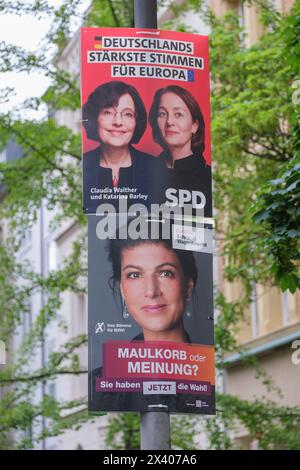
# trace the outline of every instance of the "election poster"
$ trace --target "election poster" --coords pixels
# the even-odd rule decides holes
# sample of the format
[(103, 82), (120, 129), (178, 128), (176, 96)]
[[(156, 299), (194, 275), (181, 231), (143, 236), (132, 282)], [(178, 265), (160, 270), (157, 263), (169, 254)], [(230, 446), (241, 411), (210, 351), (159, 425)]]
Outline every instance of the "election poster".
[(81, 90), (82, 112), (83, 184), (83, 209), (86, 214), (124, 213), (137, 204), (150, 213), (155, 212), (157, 206), (163, 205), (175, 211), (190, 211), (187, 215), (212, 218), (210, 131), (208, 37), (181, 32), (127, 28), (81, 28)]
[[(215, 414), (214, 350), (212, 256), (211, 250), (207, 249), (207, 229), (195, 228), (192, 223), (185, 226), (174, 219), (154, 219), (142, 214), (134, 218), (122, 215), (108, 214), (104, 215), (88, 215), (88, 267), (89, 369), (89, 413), (105, 411), (133, 411), (138, 412), (159, 411), (186, 413)], [(195, 235), (203, 231), (204, 235), (198, 238), (195, 245)]]

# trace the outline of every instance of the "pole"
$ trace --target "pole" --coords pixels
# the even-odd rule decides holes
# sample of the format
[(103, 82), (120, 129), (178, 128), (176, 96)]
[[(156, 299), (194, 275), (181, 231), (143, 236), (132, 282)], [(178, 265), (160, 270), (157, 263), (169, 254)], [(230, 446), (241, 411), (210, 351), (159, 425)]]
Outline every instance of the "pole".
[[(42, 278), (46, 277), (45, 276), (45, 245), (44, 240), (45, 236), (44, 231), (44, 209), (43, 204), (44, 202), (42, 198), (40, 208), (40, 270)], [(42, 368), (46, 367), (45, 366), (45, 334), (44, 319), (43, 324), (41, 342), (41, 356)], [(44, 308), (45, 304), (45, 300), (44, 287), (42, 287), (41, 292), (41, 308)], [(42, 390), (42, 399), (44, 399), (46, 393), (46, 389), (45, 380), (43, 379), (41, 384)], [(46, 425), (46, 422), (44, 414), (42, 416), (42, 432), (44, 433)], [(42, 450), (46, 450), (46, 440), (43, 436), (42, 443)]]
[[(141, 413), (141, 450), (170, 450), (170, 419), (168, 411), (151, 411), (149, 412)], [(157, 0), (134, 0), (134, 19), (136, 28), (146, 28), (157, 29)], [(158, 410), (164, 406), (157, 405)], [(151, 408), (155, 408), (154, 404)]]
[(136, 28), (150, 28), (157, 29), (157, 0), (134, 0), (134, 20)]
[(170, 422), (169, 413), (166, 411), (161, 411), (155, 412), (149, 412), (141, 413), (141, 450), (170, 450)]

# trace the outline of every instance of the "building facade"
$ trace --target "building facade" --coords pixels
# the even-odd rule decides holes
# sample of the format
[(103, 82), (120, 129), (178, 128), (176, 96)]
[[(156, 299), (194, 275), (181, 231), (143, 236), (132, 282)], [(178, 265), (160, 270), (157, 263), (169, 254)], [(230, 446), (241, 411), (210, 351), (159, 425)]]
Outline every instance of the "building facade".
[[(293, 342), (300, 337), (300, 293), (293, 295), (281, 292), (275, 287), (256, 284), (253, 288), (253, 302), (245, 314), (246, 319), (241, 326), (237, 341), (245, 347), (249, 356), (256, 355), (261, 366), (281, 389), (284, 396), (279, 397), (275, 394), (268, 397), (280, 403), (291, 406), (300, 404), (299, 394), (300, 382), (299, 366), (292, 363)], [(71, 250), (73, 241), (79, 237), (81, 231), (71, 220), (54, 232), (50, 229), (51, 221), (55, 214), (47, 210), (42, 203), (37, 223), (24, 235), (24, 245), (19, 253), (20, 259), (29, 259), (36, 265), (39, 272), (44, 275), (60, 266)], [(67, 332), (63, 333), (58, 327), (52, 326), (38, 360), (41, 366), (50, 352), (54, 351), (68, 339), (87, 331), (87, 299), (83, 295), (68, 293), (64, 297), (59, 314), (67, 324)], [(265, 388), (255, 376), (255, 371), (242, 363), (240, 354), (226, 357), (226, 371), (219, 381), (219, 390), (239, 397), (239, 398), (253, 400), (265, 394)], [(69, 430), (57, 437), (45, 440), (41, 447), (48, 449), (104, 449), (109, 415), (101, 417), (96, 417), (76, 431)], [(255, 6), (247, 6), (236, 0), (206, 0), (217, 15), (224, 15), (229, 9), (238, 12), (247, 32), (246, 46), (253, 45), (264, 31), (259, 19), (259, 13)], [(87, 396), (87, 374), (81, 374), (77, 376), (59, 376), (47, 392), (58, 398), (72, 400)], [(72, 73), (79, 78), (79, 34), (76, 34), (62, 52), (58, 59), (58, 66)], [(240, 285), (225, 282), (223, 274), (225, 260), (215, 256), (215, 280), (229, 301), (237, 300), (240, 296)], [(81, 112), (64, 111), (57, 112), (55, 116), (58, 123), (68, 126), (75, 132), (79, 132), (81, 127)], [(208, 33), (207, 26), (194, 15), (188, 13), (177, 19), (188, 24), (200, 33)], [(245, 448), (255, 448), (256, 442), (242, 429), (234, 436), (238, 444)], [(293, 0), (274, 0), (272, 5), (280, 11), (288, 11), (292, 4)], [(172, 10), (167, 7), (159, 11), (159, 25), (173, 18)], [(32, 300), (32, 312), (38, 311), (44, 301), (39, 293)], [(87, 349), (83, 346), (79, 352), (82, 365), (87, 367)], [(24, 323), (22, 335), (26, 335), (32, 319), (29, 315)], [(177, 0), (177, 4), (182, 4), (185, 0)], [(45, 390), (41, 389), (38, 393), (42, 396)]]

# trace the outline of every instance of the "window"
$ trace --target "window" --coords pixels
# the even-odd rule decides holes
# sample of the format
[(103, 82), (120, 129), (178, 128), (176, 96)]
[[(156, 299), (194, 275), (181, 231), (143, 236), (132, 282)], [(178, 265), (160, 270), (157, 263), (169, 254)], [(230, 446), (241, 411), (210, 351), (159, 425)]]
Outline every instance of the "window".
[(23, 235), (21, 240), (20, 249), (22, 251), (30, 248), (31, 247), (32, 237), (32, 232), (30, 228), (25, 228), (23, 231)]
[(252, 293), (251, 312), (251, 317), (252, 333), (252, 337), (253, 339), (257, 338), (258, 334), (258, 311), (257, 298), (257, 294), (256, 285), (254, 284), (252, 288)]
[(286, 292), (282, 293), (281, 294), (282, 307), (283, 321), (283, 326), (287, 326), (288, 325), (290, 321), (289, 316), (289, 302), (288, 293)]
[(0, 154), (0, 163), (5, 163), (7, 159), (7, 153), (6, 149), (5, 149), (1, 151)]
[(57, 269), (57, 249), (56, 242), (52, 240), (52, 241), (49, 242), (47, 246), (47, 272), (54, 271)]
[(238, 6), (238, 8), (239, 22), (241, 27), (245, 27), (245, 7), (243, 2), (240, 2)]
[[(45, 363), (46, 367), (49, 361), (51, 353), (55, 352), (56, 343), (55, 338), (50, 338), (45, 344)], [(48, 381), (46, 387), (46, 394), (47, 394), (54, 398), (56, 397), (56, 383), (55, 379)]]
[(32, 316), (31, 312), (32, 308), (32, 303), (30, 297), (26, 302), (25, 309), (22, 316), (23, 316), (23, 328), (22, 332), (23, 336), (23, 339), (25, 339), (29, 332), (31, 328), (32, 320)]

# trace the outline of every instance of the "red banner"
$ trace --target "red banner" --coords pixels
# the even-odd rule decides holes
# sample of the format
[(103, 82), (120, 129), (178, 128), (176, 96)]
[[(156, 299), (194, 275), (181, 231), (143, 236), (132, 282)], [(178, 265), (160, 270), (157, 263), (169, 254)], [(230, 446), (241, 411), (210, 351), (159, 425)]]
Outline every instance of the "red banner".
[[(158, 31), (155, 37), (152, 31), (129, 28), (82, 28), (82, 40), (81, 44), (82, 66), (81, 78), (82, 86), (82, 105), (86, 102), (90, 93), (100, 84), (112, 81), (122, 80), (134, 86), (142, 97), (147, 110), (150, 109), (154, 95), (157, 89), (170, 84), (182, 86), (190, 92), (201, 105), (206, 130), (204, 158), (210, 164), (211, 160), (210, 139), (209, 73), (209, 60), (208, 37), (182, 32)], [(153, 142), (150, 125), (138, 145), (141, 150), (158, 155), (161, 151), (159, 145)], [(155, 76), (154, 67), (166, 70), (181, 70), (183, 75), (168, 73), (164, 76)], [(87, 134), (83, 133), (83, 147), (85, 152), (96, 147), (96, 143), (86, 138)], [(118, 52), (124, 56), (111, 55)], [(183, 58), (177, 66), (179, 56)], [(121, 42), (122, 38), (127, 39), (126, 43)], [(185, 45), (175, 47), (177, 43)], [(136, 78), (135, 74), (140, 73), (143, 73)], [(141, 69), (135, 69), (136, 66), (145, 68)], [(170, 58), (166, 64), (166, 56)], [(165, 45), (169, 45), (168, 50)]]
[(81, 79), (83, 171), (83, 211), (89, 215), (88, 243), (89, 305), (89, 411), (149, 411), (158, 407), (172, 412), (215, 413), (212, 250), (213, 237), (211, 172), (209, 66), (208, 37), (189, 33), (135, 28), (81, 28)]
[(120, 213), (128, 210), (120, 205), (120, 200), (126, 200), (129, 206), (135, 203), (141, 203), (149, 209), (155, 204), (173, 204), (177, 200), (180, 207), (183, 193), (185, 203), (191, 204), (194, 209), (204, 210), (205, 217), (212, 217), (211, 188), (210, 107), (209, 102), (209, 68), (208, 37), (185, 33), (175, 33), (170, 31), (124, 28), (81, 28), (81, 76), (83, 167), (83, 204), (85, 213), (95, 213), (100, 204), (111, 203)]
[(104, 344), (104, 359), (103, 378), (135, 378), (176, 379), (196, 381), (205, 381), (214, 384), (214, 348), (209, 346), (194, 345), (183, 343), (169, 342), (165, 341), (161, 342), (138, 342), (134, 343), (122, 341), (111, 341)]

